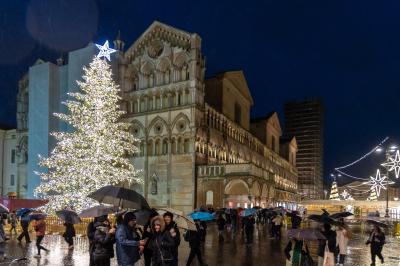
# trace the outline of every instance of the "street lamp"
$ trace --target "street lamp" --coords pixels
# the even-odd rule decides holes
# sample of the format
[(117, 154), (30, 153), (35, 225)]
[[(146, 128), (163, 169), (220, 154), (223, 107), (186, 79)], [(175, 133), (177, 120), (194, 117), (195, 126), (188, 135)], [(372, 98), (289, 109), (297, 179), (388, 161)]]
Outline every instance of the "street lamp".
[[(384, 151), (385, 153), (386, 162), (382, 164), (381, 164), (386, 170), (387, 185), (386, 192), (386, 203), (385, 218), (389, 218), (389, 188), (390, 180), (389, 173), (394, 170), (395, 172), (395, 177), (397, 178), (399, 177), (400, 169), (400, 152), (398, 149), (397, 145), (391, 145), (388, 147), (378, 147), (375, 152), (380, 152)], [(395, 153), (395, 158), (393, 159), (391, 155), (391, 154)]]

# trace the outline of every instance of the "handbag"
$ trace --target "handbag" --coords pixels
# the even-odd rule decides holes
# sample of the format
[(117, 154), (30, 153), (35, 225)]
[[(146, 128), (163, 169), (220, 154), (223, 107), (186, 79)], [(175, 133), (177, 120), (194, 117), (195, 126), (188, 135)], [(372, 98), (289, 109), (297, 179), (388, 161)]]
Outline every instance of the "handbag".
[(324, 254), (324, 259), (323, 266), (333, 266), (335, 265), (334, 258), (334, 253), (330, 252), (328, 246), (328, 240), (326, 243)]

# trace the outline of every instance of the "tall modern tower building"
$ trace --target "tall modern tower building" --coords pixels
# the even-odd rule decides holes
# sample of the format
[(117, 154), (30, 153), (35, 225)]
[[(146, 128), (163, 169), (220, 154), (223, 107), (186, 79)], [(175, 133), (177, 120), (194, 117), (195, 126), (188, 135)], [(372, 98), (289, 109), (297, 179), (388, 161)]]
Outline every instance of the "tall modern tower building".
[(289, 102), (285, 104), (285, 133), (289, 136), (295, 136), (298, 144), (297, 162), (296, 163), (298, 171), (298, 187), (303, 199), (323, 199), (323, 193), (323, 124), (324, 118), (323, 103), (319, 100), (306, 100), (304, 101), (299, 101)]

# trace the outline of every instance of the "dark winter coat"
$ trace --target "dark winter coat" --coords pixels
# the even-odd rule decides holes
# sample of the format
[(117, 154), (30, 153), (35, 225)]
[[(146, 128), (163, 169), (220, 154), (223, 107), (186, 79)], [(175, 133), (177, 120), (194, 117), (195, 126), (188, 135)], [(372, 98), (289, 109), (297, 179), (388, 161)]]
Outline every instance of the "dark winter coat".
[(185, 241), (189, 242), (189, 245), (191, 249), (193, 249), (200, 248), (201, 244), (201, 236), (199, 232), (199, 226), (196, 224), (198, 231), (189, 230), (185, 233), (184, 237)]
[(74, 225), (70, 223), (64, 223), (65, 229), (65, 231), (63, 235), (64, 238), (68, 238), (75, 237), (76, 235)]
[(174, 245), (172, 249), (172, 254), (174, 258), (178, 258), (178, 248), (180, 244), (181, 240), (181, 235), (179, 230), (175, 222), (173, 220), (169, 225), (165, 225), (165, 231), (171, 232), (169, 231), (172, 229), (174, 229), (176, 233), (175, 237), (172, 237), (174, 241)]
[(328, 242), (328, 248), (330, 252), (334, 253), (336, 248), (336, 232), (332, 230), (327, 230), (329, 231), (321, 231), (321, 233), (325, 236), (326, 240), (323, 240), (320, 241), (317, 252), (318, 256), (323, 257), (324, 257), (325, 248), (326, 244), (326, 241)]
[(217, 222), (218, 229), (219, 231), (223, 231), (225, 227), (226, 221), (223, 217), (219, 217), (216, 222)]
[(29, 216), (25, 215), (27, 216), (23, 216), (20, 221), (21, 226), (23, 229), (27, 229), (29, 226), (30, 221)]
[(115, 243), (115, 239), (114, 235), (110, 234), (109, 233), (102, 230), (102, 227), (98, 226), (96, 230), (94, 235), (93, 244), (94, 246), (92, 256), (93, 254), (93, 259), (96, 261), (100, 259), (101, 260), (106, 259), (104, 260), (109, 260), (109, 259), (114, 257), (114, 251), (113, 244)]
[(295, 229), (299, 228), (301, 224), (301, 217), (296, 215), (291, 218), (292, 228)]
[(149, 248), (153, 251), (152, 254), (152, 265), (155, 266), (164, 266), (169, 265), (172, 261), (174, 257), (173, 256), (173, 251), (175, 248), (175, 243), (169, 231), (165, 231), (163, 232), (157, 233), (153, 233), (153, 237), (150, 241)]
[(371, 246), (371, 252), (373, 252), (380, 251), (385, 243), (385, 235), (382, 233), (377, 233), (371, 232), (370, 236), (366, 244), (370, 244)]
[(138, 261), (140, 257), (139, 254), (139, 241), (136, 241), (134, 238), (133, 230), (129, 228), (126, 224), (121, 224), (117, 227), (116, 236), (116, 250), (118, 265), (123, 266), (131, 266)]
[(250, 217), (246, 217), (243, 222), (245, 231), (248, 232), (253, 232), (254, 230), (254, 226), (255, 222), (254, 218)]

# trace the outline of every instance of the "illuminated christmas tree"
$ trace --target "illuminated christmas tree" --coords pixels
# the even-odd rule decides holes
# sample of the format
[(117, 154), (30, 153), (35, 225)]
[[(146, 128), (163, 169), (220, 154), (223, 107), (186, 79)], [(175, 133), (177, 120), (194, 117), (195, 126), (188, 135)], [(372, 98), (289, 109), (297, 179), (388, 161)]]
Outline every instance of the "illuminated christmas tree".
[(377, 200), (377, 195), (375, 189), (371, 189), (370, 192), (370, 194), (368, 198), (366, 199), (369, 201), (377, 201), (378, 199)]
[(55, 132), (51, 134), (58, 141), (49, 158), (40, 158), (39, 165), (49, 170), (37, 173), (41, 178), (41, 185), (35, 189), (36, 195), (49, 201), (44, 210), (51, 213), (62, 208), (71, 208), (77, 211), (97, 204), (86, 195), (104, 186), (117, 184), (141, 182), (131, 162), (132, 155), (138, 150), (136, 145), (137, 141), (129, 131), (129, 124), (121, 122), (120, 117), (124, 112), (119, 109), (119, 89), (113, 80), (110, 66), (102, 56), (108, 58), (113, 49), (108, 49), (108, 42), (103, 46), (98, 46), (101, 52), (90, 64), (88, 68), (84, 67), (83, 82), (78, 82), (81, 92), (67, 94), (74, 99), (64, 102), (70, 112), (66, 114), (54, 114), (58, 118), (72, 126), (74, 130), (70, 132)]
[(337, 184), (336, 180), (334, 180), (332, 184), (330, 195), (330, 200), (340, 200), (338, 191)]

